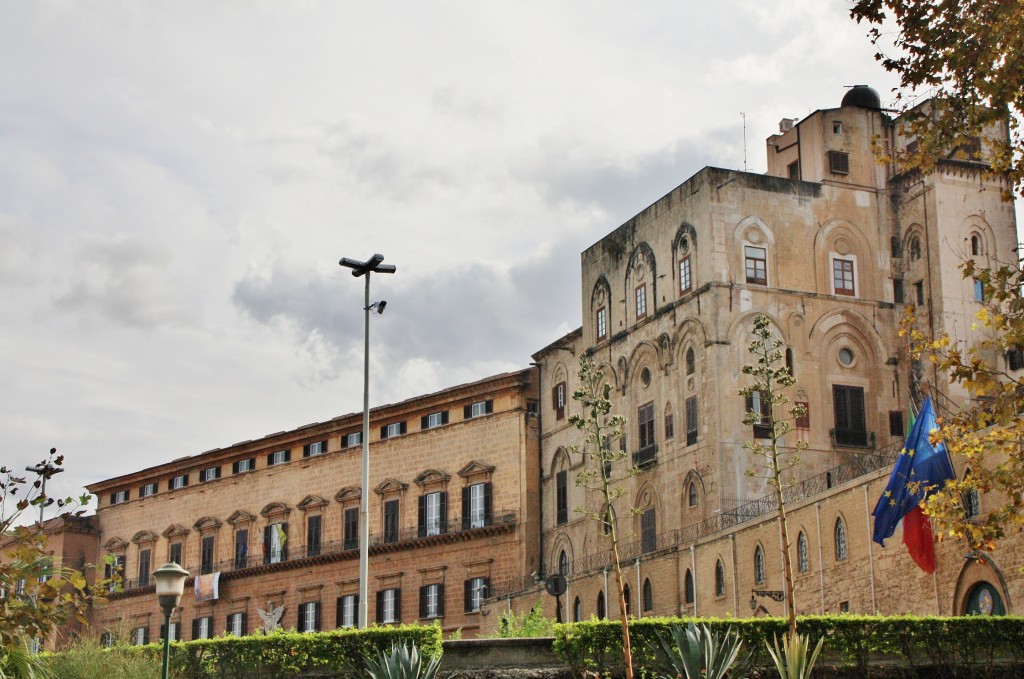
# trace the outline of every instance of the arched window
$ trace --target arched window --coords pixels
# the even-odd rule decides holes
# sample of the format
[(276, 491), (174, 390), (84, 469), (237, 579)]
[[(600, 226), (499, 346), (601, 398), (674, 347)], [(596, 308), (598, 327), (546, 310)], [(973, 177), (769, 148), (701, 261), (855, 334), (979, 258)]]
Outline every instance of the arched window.
[[(979, 515), (981, 511), (980, 506), (980, 497), (978, 491), (974, 488), (968, 488), (963, 495), (963, 505), (967, 518), (971, 518)], [(964, 482), (968, 481), (972, 471), (967, 470), (964, 475)]]
[(910, 239), (909, 252), (911, 261), (915, 261), (920, 259), (922, 254), (920, 238), (916, 234)]
[(631, 604), (631, 590), (628, 584), (623, 589), (623, 597), (626, 615), (630, 615), (632, 607)]
[(765, 583), (765, 569), (763, 548), (759, 545), (755, 548), (754, 557), (754, 575), (755, 583), (759, 585)]
[(692, 605), (695, 599), (695, 592), (693, 575), (691, 571), (687, 568), (684, 579), (684, 603)]
[(725, 574), (724, 565), (720, 559), (716, 561), (715, 572), (715, 596), (725, 596)]
[(688, 502), (688, 506), (692, 508), (697, 507), (698, 503), (698, 490), (695, 482), (691, 481), (688, 486), (687, 492)]
[(578, 622), (582, 621), (582, 606), (580, 598), (577, 596), (574, 601), (573, 608), (573, 621)]
[(665, 439), (668, 440), (674, 438), (674, 418), (671, 403), (667, 403), (664, 412), (664, 425)]
[(603, 591), (599, 591), (597, 597), (596, 605), (597, 615), (598, 619), (606, 619), (606, 607), (605, 596)]
[(971, 254), (974, 256), (980, 255), (982, 251), (981, 244), (981, 239), (977, 234), (973, 234), (970, 239), (971, 243)]
[(695, 354), (692, 347), (688, 348), (685, 354), (685, 367), (686, 375), (693, 375), (695, 372)]
[(794, 366), (793, 359), (793, 352), (791, 348), (786, 348), (785, 353), (785, 365), (789, 372), (791, 376), (795, 376)]
[(679, 288), (680, 294), (684, 294), (692, 289), (692, 264), (689, 239), (684, 236), (679, 242), (678, 247), (679, 263)]
[(809, 571), (809, 559), (808, 544), (806, 534), (801, 530), (798, 535), (797, 544), (798, 568), (801, 573), (805, 573)]
[(646, 578), (643, 583), (642, 602), (642, 611), (647, 612), (653, 610), (653, 588), (650, 579)]
[(569, 561), (566, 553), (563, 549), (559, 555), (559, 573), (564, 576), (569, 576)]
[(836, 520), (835, 531), (835, 554), (837, 560), (845, 560), (847, 557), (847, 536), (845, 524), (842, 518)]

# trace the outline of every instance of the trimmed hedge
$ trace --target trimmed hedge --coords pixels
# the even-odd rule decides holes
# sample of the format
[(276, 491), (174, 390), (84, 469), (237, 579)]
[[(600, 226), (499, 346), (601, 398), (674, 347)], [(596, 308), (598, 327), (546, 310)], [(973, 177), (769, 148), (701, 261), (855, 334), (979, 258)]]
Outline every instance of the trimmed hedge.
[[(171, 675), (177, 679), (273, 679), (309, 673), (332, 675), (361, 673), (366, 659), (388, 649), (395, 643), (413, 641), (426, 657), (441, 657), (443, 634), (439, 626), (401, 625), (393, 627), (374, 627), (363, 630), (347, 629), (313, 633), (304, 633), (277, 631), (269, 634), (255, 634), (241, 637), (227, 636), (210, 639), (171, 643), (170, 655)], [(162, 642), (136, 648), (139, 653), (155, 654), (158, 659), (162, 652)]]
[[(928, 676), (982, 676), (985, 670), (992, 670), (1009, 664), (1024, 666), (1024, 617), (970, 616), (963, 617), (859, 616), (846, 614), (835, 616), (808, 616), (798, 618), (799, 630), (813, 638), (827, 637), (818, 664), (857, 669), (860, 676), (868, 676), (868, 664), (882, 660), (906, 665), (913, 669), (928, 668)], [(622, 671), (621, 624), (616, 620), (586, 622), (555, 625), (554, 651), (578, 674), (587, 673), (607, 674)], [(749, 656), (749, 667), (765, 667), (770, 663), (764, 641), (785, 635), (787, 624), (784, 618), (760, 618), (756, 619), (695, 619), (713, 629), (734, 628), (744, 642), (740, 657)], [(687, 624), (688, 618), (644, 618), (630, 622), (635, 668), (642, 675), (656, 674), (660, 663), (657, 635), (659, 631), (666, 636), (671, 623)]]

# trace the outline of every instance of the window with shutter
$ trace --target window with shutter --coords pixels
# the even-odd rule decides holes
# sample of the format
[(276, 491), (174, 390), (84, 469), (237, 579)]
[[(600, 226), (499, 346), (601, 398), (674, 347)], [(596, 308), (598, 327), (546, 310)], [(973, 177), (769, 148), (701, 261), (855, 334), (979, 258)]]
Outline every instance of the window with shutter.
[(556, 420), (564, 419), (565, 415), (566, 395), (566, 382), (560, 382), (553, 387), (552, 392), (552, 406), (555, 412)]
[(556, 473), (556, 522), (559, 526), (568, 522), (568, 497), (567, 472), (563, 470)]
[(344, 524), (343, 549), (347, 550), (359, 548), (359, 507), (349, 507), (344, 510)]
[(864, 446), (868, 445), (868, 438), (865, 419), (864, 396), (864, 388), (842, 385), (833, 385), (835, 428), (834, 436), (836, 445)]

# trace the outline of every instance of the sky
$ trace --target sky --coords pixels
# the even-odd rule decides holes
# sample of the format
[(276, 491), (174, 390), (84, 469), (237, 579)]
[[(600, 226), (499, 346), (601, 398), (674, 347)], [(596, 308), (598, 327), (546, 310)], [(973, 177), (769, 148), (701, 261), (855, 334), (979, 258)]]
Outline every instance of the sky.
[(889, 104), (896, 80), (878, 65), (865, 29), (848, 18), (848, 0), (675, 2), (539, 1), (300, 2), (43, 0), (0, 4), (0, 232), (0, 463), (20, 470), (58, 448), (66, 468), (49, 486), (52, 495), (78, 494), (85, 484), (362, 409), (363, 287), (337, 260), (382, 254), (398, 273), (373, 276), (371, 297), (389, 304), (371, 323), (371, 405), (381, 405), (529, 365), (530, 355), (581, 324), (580, 252), (706, 165), (764, 172), (764, 140), (783, 119), (838, 106), (848, 84), (872, 84)]

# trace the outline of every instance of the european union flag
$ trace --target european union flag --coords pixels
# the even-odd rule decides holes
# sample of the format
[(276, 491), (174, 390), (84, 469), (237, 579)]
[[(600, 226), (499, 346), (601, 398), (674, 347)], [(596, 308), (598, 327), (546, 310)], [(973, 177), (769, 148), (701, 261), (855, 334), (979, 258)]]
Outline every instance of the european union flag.
[(947, 481), (956, 478), (944, 444), (933, 445), (929, 438), (930, 433), (938, 429), (930, 396), (925, 402), (906, 440), (905, 445), (897, 461), (885, 490), (879, 499), (873, 512), (875, 518), (873, 540), (884, 547), (884, 539), (893, 536), (896, 525), (931, 493), (933, 489), (942, 487)]

